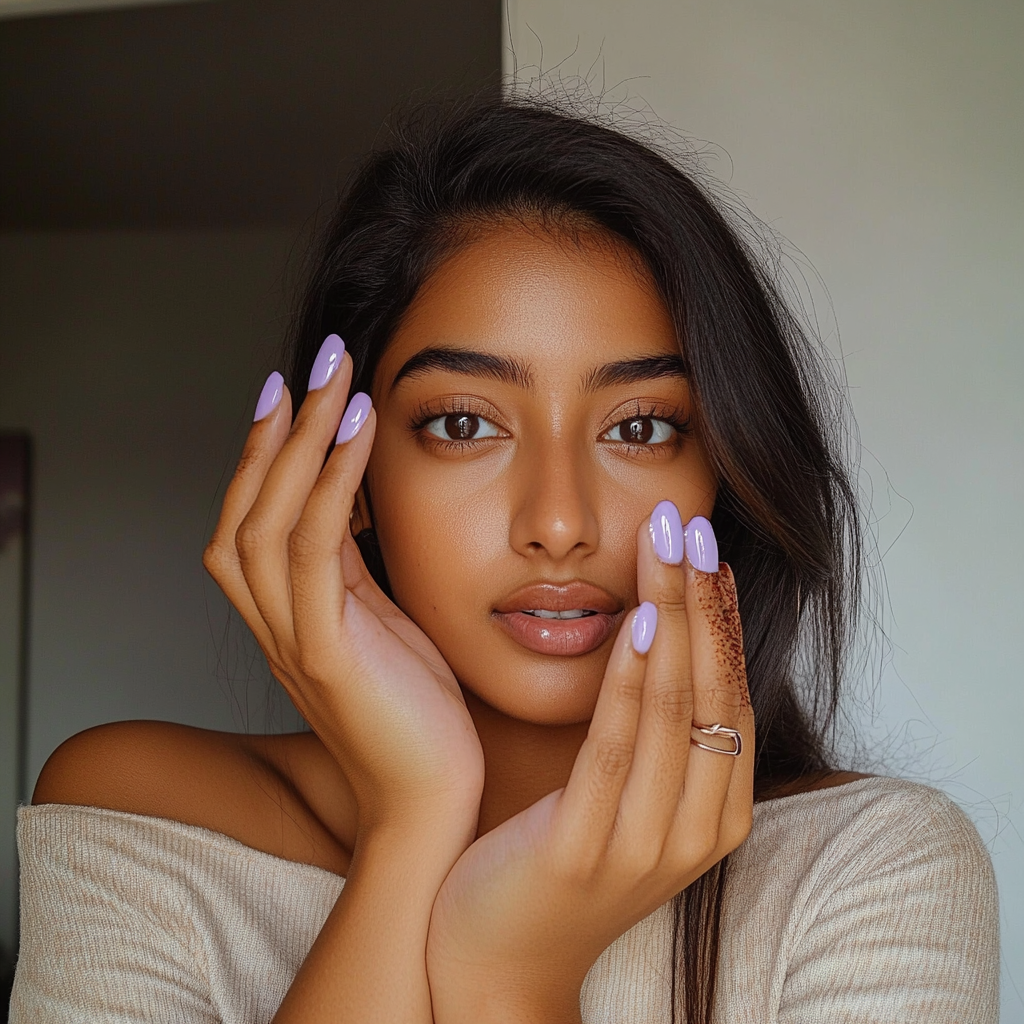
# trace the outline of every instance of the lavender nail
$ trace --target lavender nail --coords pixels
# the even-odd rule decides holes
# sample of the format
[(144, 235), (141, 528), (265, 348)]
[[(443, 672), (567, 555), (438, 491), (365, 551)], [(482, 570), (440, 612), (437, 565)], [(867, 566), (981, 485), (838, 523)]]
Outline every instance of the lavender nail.
[(652, 645), (657, 625), (657, 609), (655, 605), (645, 601), (638, 608), (633, 619), (631, 631), (632, 646), (638, 654), (646, 654)]
[(360, 430), (368, 417), (372, 404), (369, 394), (360, 392), (353, 396), (342, 418), (336, 438), (336, 445), (350, 441)]
[(282, 375), (274, 370), (268, 377), (261, 392), (255, 409), (254, 422), (258, 422), (268, 416), (279, 404), (283, 395), (283, 389), (284, 383)]
[(685, 546), (687, 558), (694, 567), (702, 572), (717, 573), (719, 569), (719, 557), (717, 541), (711, 523), (705, 518), (701, 516), (696, 516), (687, 524), (685, 538)]
[(684, 532), (679, 511), (671, 501), (663, 500), (655, 508), (650, 519), (650, 530), (655, 554), (662, 563), (677, 565), (681, 563), (684, 555)]
[(314, 362), (310, 375), (308, 387), (309, 391), (320, 389), (328, 383), (340, 365), (345, 351), (345, 344), (337, 334), (331, 334), (326, 338), (321, 347)]

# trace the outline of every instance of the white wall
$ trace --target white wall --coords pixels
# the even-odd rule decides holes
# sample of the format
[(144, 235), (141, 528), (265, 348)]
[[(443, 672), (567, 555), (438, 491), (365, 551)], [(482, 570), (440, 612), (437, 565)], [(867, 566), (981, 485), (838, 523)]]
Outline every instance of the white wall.
[[(1019, 390), (1024, 373), (1024, 60), (1024, 4), (992, 0), (950, 0), (946, 3), (816, 0), (706, 4), (685, 0), (508, 0), (509, 29), (521, 80), (544, 70), (566, 78), (580, 72), (613, 100), (643, 98), (659, 117), (691, 136), (714, 143), (709, 168), (739, 192), (752, 210), (801, 250), (830, 292), (864, 447), (865, 484), (872, 485), (889, 592), (887, 629), (895, 650), (878, 688), (874, 723), (860, 710), (862, 729), (890, 772), (923, 779), (945, 789), (972, 814), (994, 857), (1003, 906), (1003, 1023), (1024, 1022), (1024, 704), (1019, 652), (1024, 603), (1018, 578), (1023, 566), (1024, 420)], [(512, 51), (505, 52), (505, 71), (513, 71)]]

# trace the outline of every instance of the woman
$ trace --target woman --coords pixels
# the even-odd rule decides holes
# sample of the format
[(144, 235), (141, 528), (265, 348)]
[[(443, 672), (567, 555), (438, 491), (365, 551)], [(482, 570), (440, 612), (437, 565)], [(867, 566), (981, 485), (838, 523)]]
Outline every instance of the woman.
[(486, 103), (411, 130), (365, 165), (326, 233), (297, 326), (290, 393), (277, 373), (269, 379), (204, 563), (245, 619), (312, 732), (282, 737), (234, 736), (157, 723), (118, 723), (75, 736), (51, 757), (20, 820), (24, 913), (13, 1020), (530, 1022), (591, 1021), (995, 1021), (997, 912), (991, 866), (971, 824), (946, 798), (924, 786), (832, 771), (826, 742), (857, 598), (860, 548), (855, 505), (823, 374), (797, 324), (727, 222), (693, 181), (650, 148), (588, 121), (506, 101)]

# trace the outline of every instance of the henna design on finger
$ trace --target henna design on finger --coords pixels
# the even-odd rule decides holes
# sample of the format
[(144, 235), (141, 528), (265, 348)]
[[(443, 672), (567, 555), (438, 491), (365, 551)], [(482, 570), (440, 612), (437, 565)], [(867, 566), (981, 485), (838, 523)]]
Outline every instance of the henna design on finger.
[(728, 665), (730, 674), (736, 681), (740, 691), (741, 704), (746, 707), (750, 707), (750, 698), (747, 684), (741, 620), (738, 607), (738, 599), (734, 575), (729, 564), (722, 562), (716, 580), (719, 592), (719, 615), (713, 621), (716, 648), (723, 663)]
[(693, 588), (698, 608), (708, 621), (718, 662), (725, 667), (729, 681), (734, 682), (739, 691), (741, 706), (750, 707), (750, 700), (746, 682), (745, 656), (743, 651), (742, 632), (734, 577), (730, 567), (722, 562), (718, 573), (710, 573), (693, 570)]

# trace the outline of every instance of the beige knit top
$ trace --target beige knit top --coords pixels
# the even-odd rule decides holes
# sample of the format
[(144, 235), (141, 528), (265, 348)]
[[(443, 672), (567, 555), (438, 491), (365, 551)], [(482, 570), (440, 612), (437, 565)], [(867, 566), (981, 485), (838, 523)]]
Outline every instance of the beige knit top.
[[(927, 787), (892, 779), (870, 778), (755, 805), (753, 833), (732, 857), (723, 916), (716, 1018), (722, 1024), (995, 1024), (998, 1018), (998, 909), (991, 861), (971, 822), (945, 795)], [(11, 1007), (11, 1024), (257, 1023), (270, 1021), (345, 882), (338, 875), (259, 852), (217, 833), (171, 821), (88, 807), (43, 804), (19, 810), (18, 834), (21, 863), (21, 948)], [(591, 968), (581, 995), (586, 1024), (658, 1024), (670, 1021), (672, 913), (668, 903), (618, 939)]]

